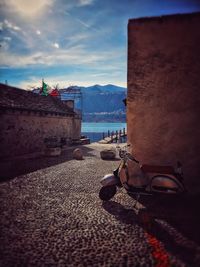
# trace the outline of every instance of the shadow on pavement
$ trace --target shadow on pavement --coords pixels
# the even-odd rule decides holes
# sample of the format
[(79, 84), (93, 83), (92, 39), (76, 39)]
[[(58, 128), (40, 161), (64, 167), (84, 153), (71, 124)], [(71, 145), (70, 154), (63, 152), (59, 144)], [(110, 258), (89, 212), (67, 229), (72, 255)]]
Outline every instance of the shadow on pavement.
[(125, 224), (138, 224), (138, 219), (136, 214), (134, 210), (132, 209), (128, 209), (126, 208), (122, 205), (121, 204), (114, 201), (103, 201), (102, 204), (102, 206), (106, 211), (115, 216), (116, 219)]
[(192, 194), (188, 193), (181, 196), (165, 196), (161, 195), (152, 197), (141, 197), (140, 201), (147, 209), (151, 215), (154, 219), (163, 220), (167, 222), (186, 237), (191, 240), (192, 240), (200, 245), (200, 216), (199, 212), (200, 208), (200, 194)]
[[(184, 199), (176, 200), (171, 200), (164, 198), (151, 200), (153, 201), (148, 208), (143, 208), (138, 210), (138, 214), (134, 209), (128, 209), (114, 201), (103, 202), (102, 206), (106, 211), (115, 216), (116, 219), (125, 224), (138, 225), (143, 228), (146, 233), (162, 242), (167, 250), (176, 255), (185, 262), (189, 264), (188, 266), (199, 266), (200, 260), (200, 253), (198, 245), (199, 243), (199, 232), (200, 222), (198, 213), (197, 204), (193, 207), (189, 207), (197, 201), (197, 196), (188, 196)], [(142, 199), (143, 205), (148, 200)]]
[[(0, 182), (4, 182), (14, 178), (20, 175), (24, 175), (41, 169), (47, 168), (51, 166), (57, 165), (73, 159), (73, 154), (72, 156), (73, 150), (78, 147), (76, 146), (72, 146), (62, 151), (61, 155), (57, 157), (47, 156), (40, 156), (32, 158), (17, 158), (10, 160), (1, 161), (0, 164)], [(95, 155), (95, 150), (89, 147), (85, 146), (77, 146), (83, 151), (84, 161), (86, 157), (97, 157), (96, 153)]]

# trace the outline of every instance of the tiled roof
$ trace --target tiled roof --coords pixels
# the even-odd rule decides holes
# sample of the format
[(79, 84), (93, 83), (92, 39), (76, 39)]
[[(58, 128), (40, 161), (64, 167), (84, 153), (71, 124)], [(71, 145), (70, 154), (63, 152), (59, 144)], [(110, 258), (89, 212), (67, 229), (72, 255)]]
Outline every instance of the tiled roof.
[(24, 90), (17, 88), (5, 85), (6, 84), (0, 84), (0, 108), (8, 108), (24, 110), (37, 111), (41, 111), (53, 113), (57, 113), (65, 115), (71, 115), (75, 114), (73, 110), (68, 107), (59, 99), (55, 97), (49, 96), (42, 96), (29, 91)]

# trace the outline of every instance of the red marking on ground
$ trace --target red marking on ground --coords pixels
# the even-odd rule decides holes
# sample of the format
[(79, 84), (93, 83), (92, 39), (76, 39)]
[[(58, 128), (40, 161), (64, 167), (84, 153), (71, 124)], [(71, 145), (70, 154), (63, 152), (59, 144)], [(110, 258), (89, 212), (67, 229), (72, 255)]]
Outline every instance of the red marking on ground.
[(153, 249), (152, 254), (152, 255), (156, 262), (155, 267), (169, 267), (170, 265), (169, 260), (169, 256), (167, 252), (165, 250), (163, 246), (156, 238), (151, 235), (147, 233), (146, 234), (148, 243), (150, 244)]

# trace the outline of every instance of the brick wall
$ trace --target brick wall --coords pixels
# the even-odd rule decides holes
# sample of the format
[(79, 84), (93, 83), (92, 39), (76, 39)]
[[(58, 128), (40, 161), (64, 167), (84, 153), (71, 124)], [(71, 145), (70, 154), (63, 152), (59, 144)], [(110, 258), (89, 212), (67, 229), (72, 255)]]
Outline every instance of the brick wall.
[(128, 142), (132, 144), (134, 154), (142, 163), (159, 164), (176, 164), (177, 159), (182, 162), (186, 181), (189, 187), (200, 190), (200, 179), (199, 175), (200, 171), (200, 123), (199, 123), (200, 111), (200, 13), (188, 14), (130, 20), (128, 27), (128, 95), (127, 106)]
[(72, 116), (62, 116), (48, 115), (40, 116), (39, 114), (33, 112), (19, 111), (7, 111), (0, 114), (0, 158), (8, 157), (30, 153), (41, 152), (44, 148), (44, 138), (55, 136), (58, 138), (69, 138), (76, 139), (80, 138), (81, 126), (81, 120)]

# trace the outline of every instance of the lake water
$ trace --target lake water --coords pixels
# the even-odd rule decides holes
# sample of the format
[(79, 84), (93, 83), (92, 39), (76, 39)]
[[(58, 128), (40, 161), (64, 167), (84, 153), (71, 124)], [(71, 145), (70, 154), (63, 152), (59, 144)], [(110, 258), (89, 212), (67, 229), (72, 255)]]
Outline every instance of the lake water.
[(89, 140), (92, 142), (98, 141), (102, 139), (103, 139), (103, 132), (107, 136), (108, 131), (112, 132), (113, 131), (115, 132), (121, 130), (123, 131), (124, 127), (126, 130), (126, 123), (120, 123), (100, 122), (96, 123), (92, 122), (82, 122), (82, 125), (81, 134), (86, 136), (91, 139)]

